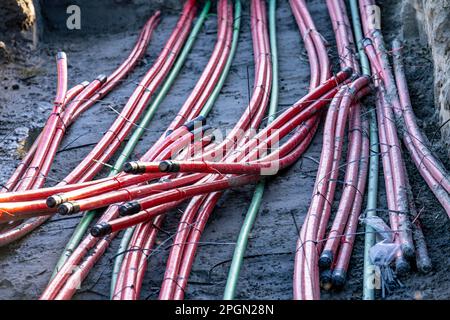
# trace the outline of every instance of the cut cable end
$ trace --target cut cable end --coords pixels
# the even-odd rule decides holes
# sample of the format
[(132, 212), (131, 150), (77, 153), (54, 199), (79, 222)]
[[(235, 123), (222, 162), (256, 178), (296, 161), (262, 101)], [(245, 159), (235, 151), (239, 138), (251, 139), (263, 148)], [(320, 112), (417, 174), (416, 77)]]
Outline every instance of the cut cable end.
[(55, 195), (48, 197), (46, 201), (46, 205), (50, 208), (54, 208), (61, 204), (65, 202), (67, 202), (67, 198), (66, 200), (62, 195)]
[(58, 213), (61, 215), (69, 215), (77, 213), (80, 211), (80, 208), (78, 204), (71, 202), (65, 202), (67, 203), (62, 203), (62, 204), (58, 206)]
[(125, 163), (123, 167), (123, 171), (126, 173), (133, 174), (140, 174), (145, 173), (146, 169), (144, 168), (146, 167), (141, 165), (137, 162), (127, 162), (129, 163)]
[(402, 256), (398, 258), (397, 257), (395, 265), (396, 269), (396, 273), (401, 276), (409, 273), (411, 269), (410, 265), (406, 259)]
[(132, 215), (138, 213), (142, 210), (141, 207), (140, 203), (136, 201), (132, 201), (121, 205), (119, 207), (119, 215), (122, 216), (127, 216)]
[(179, 172), (180, 168), (180, 167), (177, 163), (167, 160), (163, 161), (161, 161), (158, 168), (160, 172)]
[(433, 266), (430, 260), (428, 259), (425, 260), (427, 261), (423, 261), (423, 259), (417, 261), (417, 267), (420, 272), (424, 274), (428, 274), (429, 273), (433, 270)]
[(332, 278), (332, 283), (334, 287), (340, 289), (345, 285), (346, 279), (346, 272), (343, 270), (339, 270), (337, 269), (333, 271)]
[(414, 259), (415, 257), (415, 251), (414, 247), (413, 247), (409, 244), (403, 244), (401, 247), (403, 254), (407, 259)]
[(333, 253), (330, 251), (328, 250), (323, 252), (319, 259), (319, 267), (322, 269), (330, 269), (332, 265), (333, 259)]
[(107, 80), (107, 76), (102, 74), (101, 74), (96, 78), (100, 83), (104, 84)]
[(93, 237), (102, 237), (107, 235), (111, 233), (112, 231), (112, 229), (110, 225), (106, 222), (104, 222), (97, 224), (91, 228), (90, 232)]

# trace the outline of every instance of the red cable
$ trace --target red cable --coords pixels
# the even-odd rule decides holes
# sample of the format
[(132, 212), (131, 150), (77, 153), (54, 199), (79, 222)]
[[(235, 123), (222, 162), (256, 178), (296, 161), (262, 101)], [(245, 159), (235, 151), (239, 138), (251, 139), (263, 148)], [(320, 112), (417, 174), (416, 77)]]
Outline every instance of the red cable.
[[(54, 299), (64, 285), (70, 274), (68, 265), (75, 265), (79, 263), (84, 256), (86, 248), (90, 248), (94, 247), (98, 240), (91, 236), (87, 236), (80, 244), (76, 251), (71, 256), (65, 265), (50, 283), (42, 295), (40, 299)], [(191, 24), (193, 16), (191, 13), (195, 4), (195, 0), (188, 0), (184, 6), (182, 15), (179, 20), (168, 42), (170, 43), (174, 42), (178, 34), (184, 30), (188, 29)], [(117, 210), (107, 210), (101, 218), (100, 221), (109, 220), (117, 214)], [(91, 257), (91, 261), (95, 261), (95, 257)], [(164, 49), (163, 52), (168, 50)], [(170, 53), (170, 51), (166, 53)]]

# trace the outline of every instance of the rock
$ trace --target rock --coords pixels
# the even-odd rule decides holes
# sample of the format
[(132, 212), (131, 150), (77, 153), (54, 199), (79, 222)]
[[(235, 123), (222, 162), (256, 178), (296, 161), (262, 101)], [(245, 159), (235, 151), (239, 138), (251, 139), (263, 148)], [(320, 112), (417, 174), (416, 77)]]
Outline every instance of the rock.
[(6, 62), (8, 63), (12, 61), (12, 55), (8, 49), (4, 42), (0, 41), (0, 63), (5, 62)]
[(0, 281), (0, 288), (8, 288), (13, 287), (12, 283), (10, 283), (12, 282), (6, 279), (4, 279)]
[(28, 42), (31, 42), (30, 46), (33, 50), (36, 47), (40, 30), (39, 26), (41, 25), (41, 19), (39, 14), (40, 10), (39, 1), (27, 0), (2, 0), (0, 7), (0, 34), (6, 38), (1, 39), (7, 41), (14, 39), (22, 39)]
[(2, 21), (2, 25), (1, 29), (6, 29), (4, 28), (20, 31), (25, 30), (29, 30), (34, 24), (36, 20), (36, 15), (34, 6), (32, 0), (2, 0), (2, 4), (0, 7), (0, 18)]

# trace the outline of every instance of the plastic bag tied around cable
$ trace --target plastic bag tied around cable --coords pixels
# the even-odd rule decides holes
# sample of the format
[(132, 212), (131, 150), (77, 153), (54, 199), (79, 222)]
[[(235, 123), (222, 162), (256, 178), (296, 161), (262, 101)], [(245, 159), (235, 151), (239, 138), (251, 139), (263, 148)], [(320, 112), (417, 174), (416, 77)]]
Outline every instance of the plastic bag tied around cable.
[(367, 217), (361, 220), (363, 221), (361, 222), (371, 227), (377, 234), (377, 240), (380, 241), (385, 241), (391, 244), (394, 240), (394, 234), (390, 227), (384, 222), (384, 220), (377, 216), (373, 216), (371, 217)]
[(375, 273), (379, 280), (378, 282), (380, 286), (382, 298), (385, 298), (387, 294), (389, 294), (395, 289), (403, 286), (393, 270), (390, 266), (394, 260), (398, 251), (400, 250), (400, 245), (395, 243), (390, 243), (386, 241), (383, 241), (378, 243), (371, 248), (369, 252), (370, 260), (374, 264), (375, 268)]

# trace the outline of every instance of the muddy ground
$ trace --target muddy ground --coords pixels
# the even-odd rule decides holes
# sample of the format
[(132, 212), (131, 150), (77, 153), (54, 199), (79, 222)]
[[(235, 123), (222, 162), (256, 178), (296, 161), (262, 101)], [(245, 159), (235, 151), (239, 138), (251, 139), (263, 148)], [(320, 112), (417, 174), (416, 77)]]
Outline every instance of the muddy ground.
[[(59, 31), (48, 32), (37, 51), (26, 51), (23, 57), (16, 57), (16, 62), (1, 66), (0, 111), (0, 182), (4, 182), (18, 163), (21, 156), (44, 123), (52, 107), (51, 103), (55, 90), (55, 78), (54, 54), (61, 49), (68, 53), (70, 85), (95, 78), (100, 73), (108, 74), (126, 57), (138, 34), (138, 27), (131, 23), (128, 27), (110, 34), (69, 36)], [(264, 197), (262, 208), (252, 232), (238, 287), (237, 299), (291, 299), (294, 252), (298, 232), (308, 208), (321, 148), (322, 134), (320, 130), (305, 156), (294, 166), (269, 182)], [(36, 299), (45, 287), (60, 253), (73, 231), (80, 217), (62, 218), (57, 216), (29, 236), (0, 250), (0, 299)], [(205, 230), (191, 275), (186, 295), (186, 299), (220, 299), (222, 295), (235, 242), (252, 195), (252, 186), (226, 192), (219, 203)], [(63, 178), (88, 152), (109, 126), (124, 103), (159, 52), (177, 19), (177, 11), (164, 8), (162, 21), (153, 37), (144, 60), (124, 83), (104, 100), (83, 115), (69, 130), (48, 179), (49, 186)], [(410, 162), (408, 165), (417, 205), (420, 211), (434, 266), (432, 274), (422, 275), (415, 272), (402, 279), (404, 287), (391, 294), (390, 299), (450, 299), (450, 257), (448, 250), (450, 224), (447, 217)], [(309, 66), (304, 47), (287, 1), (278, 1), (277, 20), (280, 63), (280, 109), (289, 106), (307, 92), (309, 77)], [(202, 31), (183, 70), (136, 150), (134, 159), (143, 153), (157, 138), (174, 116), (194, 85), (207, 62), (216, 36), (216, 19), (211, 15)], [(249, 6), (245, 5), (238, 49), (229, 77), (209, 118), (209, 123), (224, 130), (233, 126), (249, 99), (248, 84), (253, 82), (253, 62), (248, 12)], [(432, 65), (428, 48), (416, 44), (414, 37), (408, 40), (408, 78), (411, 88), (413, 104), (422, 125), (441, 156), (449, 164), (440, 145), (437, 121), (433, 104), (433, 93)], [(176, 222), (181, 213), (175, 212), (169, 216), (163, 228), (168, 234), (161, 233), (158, 249), (152, 253), (143, 286), (141, 299), (156, 299), (170, 246), (167, 238), (176, 231)], [(115, 240), (104, 256), (94, 268), (75, 297), (77, 299), (107, 299), (112, 266), (111, 258), (116, 251), (120, 238)], [(341, 292), (322, 293), (324, 299), (360, 299), (362, 292), (363, 236), (358, 236), (351, 264), (348, 282)], [(337, 63), (332, 30), (324, 1), (309, 1), (308, 5), (319, 29), (329, 43), (330, 52)], [(395, 22), (397, 6), (386, 0), (383, 10), (385, 32), (389, 37), (399, 29)], [(385, 206), (384, 194), (381, 189), (380, 208)]]

